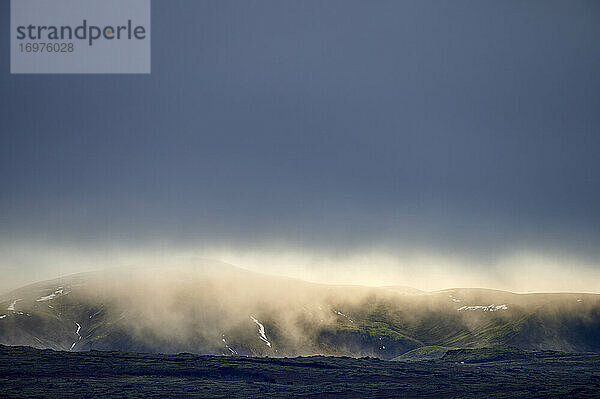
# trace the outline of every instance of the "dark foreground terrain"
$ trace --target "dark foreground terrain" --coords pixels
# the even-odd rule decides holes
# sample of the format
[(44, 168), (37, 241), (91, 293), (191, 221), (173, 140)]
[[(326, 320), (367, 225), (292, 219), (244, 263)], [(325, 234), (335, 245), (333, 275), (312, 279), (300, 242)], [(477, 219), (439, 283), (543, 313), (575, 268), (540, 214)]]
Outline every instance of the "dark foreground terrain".
[(553, 352), (529, 352), (517, 350), (450, 350), (441, 359), (435, 360), (405, 362), (363, 358), (310, 357), (281, 359), (267, 358), (201, 356), (186, 354), (166, 355), (92, 351), (75, 353), (19, 347), (0, 346), (0, 397), (179, 397), (184, 396), (245, 398), (262, 397), (333, 397), (337, 398), (402, 397), (436, 398), (469, 397), (493, 398), (600, 397), (600, 354), (569, 354)]

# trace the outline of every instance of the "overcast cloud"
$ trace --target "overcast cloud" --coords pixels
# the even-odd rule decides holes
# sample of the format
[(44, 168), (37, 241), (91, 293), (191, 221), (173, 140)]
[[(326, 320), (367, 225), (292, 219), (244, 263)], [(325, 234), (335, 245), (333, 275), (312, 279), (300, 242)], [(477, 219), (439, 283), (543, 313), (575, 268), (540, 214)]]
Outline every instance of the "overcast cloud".
[[(9, 57), (0, 59), (0, 239), (4, 242), (0, 268), (22, 277), (2, 286), (41, 277), (43, 259), (26, 258), (22, 248), (67, 248), (74, 251), (113, 251), (105, 263), (126, 261), (117, 254), (147, 248), (157, 251), (271, 251), (273, 261), (283, 251), (350, 256), (361, 251), (402, 257), (408, 253), (435, 254), (440, 260), (458, 256), (468, 271), (494, 270), (514, 253), (536, 253), (556, 260), (558, 255), (578, 260), (565, 271), (580, 276), (598, 272), (600, 233), (600, 3), (593, 1), (291, 1), (152, 1), (152, 75), (9, 75)], [(9, 1), (0, 2), (0, 25), (9, 29)], [(9, 35), (0, 38), (0, 54), (9, 54)], [(367, 269), (376, 271), (379, 266), (371, 261)]]

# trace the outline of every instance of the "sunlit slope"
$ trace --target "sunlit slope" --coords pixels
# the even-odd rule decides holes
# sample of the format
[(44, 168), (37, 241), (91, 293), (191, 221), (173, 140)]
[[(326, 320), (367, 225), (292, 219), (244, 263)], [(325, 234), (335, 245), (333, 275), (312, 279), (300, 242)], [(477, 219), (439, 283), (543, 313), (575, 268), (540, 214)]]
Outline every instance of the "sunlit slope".
[(455, 289), (429, 293), (400, 287), (371, 288), (367, 287), (322, 285), (286, 278), (263, 275), (216, 262), (198, 261), (181, 267), (156, 270), (137, 268), (76, 275), (23, 287), (0, 298), (0, 344), (23, 345), (69, 351), (101, 350), (265, 356), (327, 355), (370, 356), (391, 359), (418, 348), (430, 347), (463, 348), (509, 346), (525, 349), (600, 352), (600, 296), (591, 294), (515, 294), (501, 291), (477, 289)]

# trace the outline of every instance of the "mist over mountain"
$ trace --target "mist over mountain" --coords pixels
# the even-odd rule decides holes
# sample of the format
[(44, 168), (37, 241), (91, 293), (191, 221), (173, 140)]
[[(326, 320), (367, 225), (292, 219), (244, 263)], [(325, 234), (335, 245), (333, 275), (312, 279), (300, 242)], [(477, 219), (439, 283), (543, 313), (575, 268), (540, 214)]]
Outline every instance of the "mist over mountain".
[(545, 294), (517, 294), (496, 290), (461, 288), (427, 292), (401, 286), (373, 287), (317, 284), (294, 279), (256, 273), (218, 262), (203, 260), (191, 260), (175, 267), (113, 269), (67, 276), (22, 287), (0, 297), (0, 345), (22, 345), (68, 351), (109, 350), (166, 353), (189, 352), (199, 354), (264, 356), (275, 357), (316, 355), (369, 356), (392, 359), (416, 350), (430, 353), (429, 347), (442, 347), (441, 355), (450, 348), (507, 347), (574, 352), (600, 352), (600, 295), (569, 293)]

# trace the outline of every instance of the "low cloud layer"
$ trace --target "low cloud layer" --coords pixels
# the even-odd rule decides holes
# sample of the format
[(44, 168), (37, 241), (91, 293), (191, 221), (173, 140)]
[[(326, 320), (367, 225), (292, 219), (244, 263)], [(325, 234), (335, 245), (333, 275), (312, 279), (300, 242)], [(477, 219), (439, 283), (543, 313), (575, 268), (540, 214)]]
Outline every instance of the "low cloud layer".
[(4, 270), (0, 290), (4, 292), (25, 284), (80, 272), (107, 269), (122, 269), (133, 266), (148, 268), (167, 268), (195, 258), (216, 260), (257, 272), (290, 277), (321, 283), (378, 286), (400, 285), (425, 290), (465, 287), (491, 288), (519, 292), (600, 292), (600, 269), (598, 264), (588, 259), (558, 253), (542, 252), (529, 250), (503, 254), (493, 258), (474, 255), (456, 254), (422, 250), (402, 251), (393, 252), (388, 249), (376, 248), (334, 253), (312, 248), (285, 247), (237, 248), (224, 246), (200, 249), (192, 247), (147, 246), (129, 247), (108, 246), (95, 248), (53, 246), (47, 243), (34, 245), (21, 243), (0, 246), (0, 269)]

